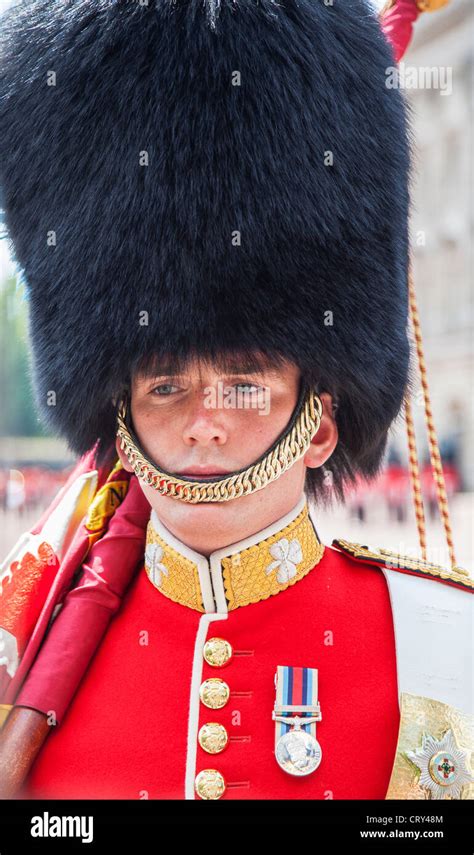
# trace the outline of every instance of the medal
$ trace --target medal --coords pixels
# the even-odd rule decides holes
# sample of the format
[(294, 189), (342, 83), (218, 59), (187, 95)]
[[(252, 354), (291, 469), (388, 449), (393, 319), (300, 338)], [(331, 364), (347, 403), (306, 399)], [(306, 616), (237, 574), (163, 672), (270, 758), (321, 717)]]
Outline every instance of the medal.
[(272, 715), (275, 725), (275, 757), (280, 767), (289, 774), (295, 776), (303, 776), (313, 773), (321, 763), (322, 749), (316, 738), (316, 723), (322, 719), (319, 703), (317, 699), (318, 689), (318, 670), (309, 668), (288, 666), (277, 666), (275, 677), (276, 699)]

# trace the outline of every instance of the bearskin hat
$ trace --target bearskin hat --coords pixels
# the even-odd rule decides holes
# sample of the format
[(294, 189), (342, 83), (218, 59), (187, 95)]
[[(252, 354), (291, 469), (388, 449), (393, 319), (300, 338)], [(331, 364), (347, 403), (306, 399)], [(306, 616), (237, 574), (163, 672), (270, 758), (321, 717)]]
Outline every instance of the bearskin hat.
[(380, 466), (390, 426), (400, 409), (408, 382), (409, 349), (407, 323), (409, 132), (403, 93), (384, 84), (394, 58), (369, 0), (200, 0), (34, 0), (14, 4), (3, 16), (0, 91), (0, 181), (7, 228), (28, 289), (32, 365), (37, 405), (49, 429), (66, 438), (71, 449), (80, 455), (97, 443), (98, 457), (114, 443), (117, 396), (138, 367), (167, 355), (181, 363), (194, 354), (215, 361), (238, 352), (252, 360), (255, 353), (297, 363), (305, 380), (337, 397), (338, 446), (328, 464), (336, 476), (336, 488), (346, 478), (375, 475)]

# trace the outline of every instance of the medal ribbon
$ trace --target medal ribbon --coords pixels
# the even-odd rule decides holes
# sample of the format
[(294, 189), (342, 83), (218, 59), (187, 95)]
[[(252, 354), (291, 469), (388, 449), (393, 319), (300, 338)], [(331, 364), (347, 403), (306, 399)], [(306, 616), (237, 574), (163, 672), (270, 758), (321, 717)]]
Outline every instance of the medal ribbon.
[[(302, 718), (311, 718), (316, 714), (312, 711), (303, 709), (307, 707), (316, 707), (318, 700), (318, 670), (313, 668), (289, 666), (278, 666), (275, 677), (276, 695), (276, 708), (281, 708), (287, 706), (293, 706), (293, 710), (278, 712), (280, 716), (291, 718), (296, 715)], [(275, 721), (275, 745), (282, 736), (289, 731), (292, 726), (291, 722), (287, 723)], [(302, 724), (302, 728), (316, 739), (316, 722), (306, 725)]]

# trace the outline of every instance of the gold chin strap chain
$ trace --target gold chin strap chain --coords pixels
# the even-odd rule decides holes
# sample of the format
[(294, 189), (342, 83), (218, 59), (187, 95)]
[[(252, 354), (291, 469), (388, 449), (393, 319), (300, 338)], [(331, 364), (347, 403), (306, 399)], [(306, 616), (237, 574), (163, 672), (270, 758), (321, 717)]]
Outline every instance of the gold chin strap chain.
[(247, 495), (263, 488), (278, 478), (303, 456), (310, 446), (311, 441), (318, 431), (322, 415), (322, 401), (314, 391), (309, 390), (303, 401), (299, 412), (293, 425), (281, 438), (275, 447), (270, 449), (262, 459), (244, 469), (218, 480), (192, 480), (176, 476), (158, 468), (147, 458), (134, 441), (127, 426), (127, 398), (122, 398), (118, 407), (117, 424), (117, 435), (121, 441), (121, 447), (125, 454), (137, 477), (162, 494), (188, 503), (211, 502), (223, 502)]
[[(421, 329), (419, 318), (412, 270), (410, 265), (408, 281), (410, 316), (416, 348), (417, 358), (424, 401), (425, 417), (428, 435), (431, 465), (436, 485), (438, 506), (443, 523), (452, 569), (457, 569), (454, 548), (448, 503), (442, 465), (434, 423), (430, 400), (426, 367), (424, 356)], [(426, 561), (426, 527), (423, 503), (412, 410), (408, 394), (405, 399), (405, 414), (409, 453), (409, 466), (418, 532), (422, 558)]]

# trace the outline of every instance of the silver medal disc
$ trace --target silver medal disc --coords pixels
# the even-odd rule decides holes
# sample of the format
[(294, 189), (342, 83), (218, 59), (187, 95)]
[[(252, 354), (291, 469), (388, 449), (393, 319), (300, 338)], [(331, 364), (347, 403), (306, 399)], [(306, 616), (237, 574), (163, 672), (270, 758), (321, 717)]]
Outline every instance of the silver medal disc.
[(302, 776), (310, 774), (316, 770), (320, 764), (322, 756), (322, 751), (319, 743), (311, 734), (301, 729), (291, 729), (279, 739), (275, 749), (275, 755), (278, 763), (283, 770), (289, 774), (297, 776)]

